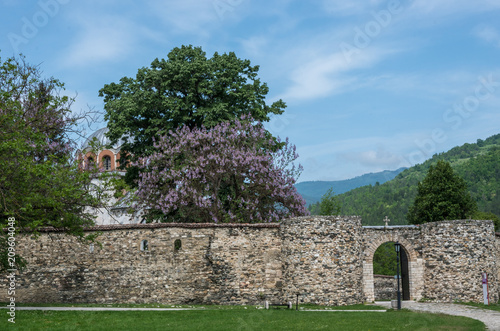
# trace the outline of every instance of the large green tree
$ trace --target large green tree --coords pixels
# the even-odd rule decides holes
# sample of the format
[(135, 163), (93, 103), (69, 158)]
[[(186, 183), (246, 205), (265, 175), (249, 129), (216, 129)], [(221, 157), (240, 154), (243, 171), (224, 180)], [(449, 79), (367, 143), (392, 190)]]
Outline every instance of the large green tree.
[(418, 183), (417, 194), (413, 204), (409, 209), (407, 216), (409, 223), (416, 224), (446, 220), (459, 219), (464, 219), (473, 215), (477, 209), (476, 203), (472, 198), (467, 188), (465, 181), (453, 171), (451, 165), (447, 162), (440, 160), (434, 165), (430, 166), (429, 170), (424, 180)]
[[(135, 78), (124, 77), (117, 83), (106, 84), (99, 92), (105, 103), (105, 118), (108, 122), (108, 136), (114, 143), (122, 137), (133, 137), (133, 141), (127, 142), (121, 147), (127, 157), (137, 158), (152, 154), (154, 147), (154, 139), (180, 127), (186, 126), (191, 129), (203, 127), (210, 128), (222, 122), (231, 121), (242, 115), (250, 115), (257, 121), (269, 121), (271, 114), (281, 114), (286, 106), (282, 99), (267, 105), (265, 99), (269, 90), (267, 85), (257, 77), (259, 66), (252, 66), (249, 60), (239, 59), (233, 52), (222, 54), (215, 53), (212, 58), (207, 58), (206, 53), (199, 47), (194, 47), (190, 45), (172, 49), (166, 59), (155, 59), (149, 68), (144, 67), (139, 69)], [(129, 175), (134, 173), (134, 168), (128, 168)], [(137, 174), (131, 176), (137, 178)]]
[(10, 58), (4, 61), (0, 60), (0, 271), (12, 266), (7, 258), (8, 250), (5, 230), (9, 224), (17, 231), (23, 228), (28, 228), (36, 232), (39, 228), (49, 226), (60, 228), (70, 233), (85, 238), (83, 227), (94, 224), (94, 217), (86, 207), (99, 207), (101, 195), (97, 189), (91, 190), (93, 173), (79, 171), (78, 162), (75, 156), (75, 141), (70, 137), (80, 117), (70, 110), (71, 99), (62, 95), (63, 84), (54, 78), (43, 78), (38, 67), (27, 64), (23, 58)]

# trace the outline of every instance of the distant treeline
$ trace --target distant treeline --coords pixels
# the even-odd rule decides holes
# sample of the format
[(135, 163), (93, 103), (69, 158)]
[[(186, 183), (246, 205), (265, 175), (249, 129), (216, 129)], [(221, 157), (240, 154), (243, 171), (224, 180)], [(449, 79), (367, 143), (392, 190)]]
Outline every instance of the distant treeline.
[(500, 217), (500, 133), (485, 140), (479, 139), (475, 144), (465, 144), (440, 154), (436, 154), (430, 159), (421, 164), (412, 167), (403, 171), (393, 179), (383, 184), (364, 186), (336, 196), (341, 207), (341, 215), (358, 215), (362, 217), (364, 225), (383, 225), (383, 220), (386, 215), (391, 219), (390, 225), (401, 224), (407, 224), (406, 215), (410, 206), (413, 202), (417, 192), (417, 183), (425, 178), (430, 165), (442, 160), (449, 162), (454, 170), (458, 174), (467, 182), (470, 193), (477, 202), (479, 211), (492, 213)]

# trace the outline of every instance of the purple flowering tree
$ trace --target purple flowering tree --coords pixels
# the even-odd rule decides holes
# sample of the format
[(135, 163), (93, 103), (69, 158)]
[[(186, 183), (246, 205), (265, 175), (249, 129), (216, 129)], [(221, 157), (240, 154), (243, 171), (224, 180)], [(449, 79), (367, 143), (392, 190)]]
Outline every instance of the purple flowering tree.
[(140, 159), (136, 164), (141, 169), (137, 195), (139, 201), (146, 209), (148, 218), (163, 221), (198, 222), (238, 222), (243, 223), (274, 222), (284, 218), (308, 214), (304, 201), (293, 186), (301, 170), (301, 166), (295, 167), (292, 162), (298, 157), (294, 147), (287, 140), (283, 142), (277, 141), (268, 135), (260, 123), (255, 123), (251, 118), (243, 116), (240, 120), (236, 120), (232, 123), (224, 122), (209, 129), (203, 127), (191, 129), (185, 126), (169, 133), (155, 141), (155, 154)]

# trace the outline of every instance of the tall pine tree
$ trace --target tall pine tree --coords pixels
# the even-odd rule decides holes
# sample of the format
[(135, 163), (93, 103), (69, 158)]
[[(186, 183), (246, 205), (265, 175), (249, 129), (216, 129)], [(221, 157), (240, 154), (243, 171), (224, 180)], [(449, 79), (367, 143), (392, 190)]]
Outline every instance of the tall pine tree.
[(413, 204), (409, 209), (407, 216), (408, 222), (412, 224), (419, 224), (445, 220), (460, 219), (464, 219), (473, 215), (477, 209), (476, 203), (472, 198), (467, 188), (465, 181), (453, 171), (451, 165), (447, 162), (440, 160), (435, 166), (431, 166), (424, 180), (418, 183), (418, 190), (417, 195)]

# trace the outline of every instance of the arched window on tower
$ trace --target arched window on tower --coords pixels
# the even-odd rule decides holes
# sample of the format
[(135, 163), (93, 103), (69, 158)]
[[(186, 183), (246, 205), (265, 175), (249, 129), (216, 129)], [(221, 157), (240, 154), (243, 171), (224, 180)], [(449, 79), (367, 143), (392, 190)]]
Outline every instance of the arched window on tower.
[(103, 166), (104, 170), (107, 170), (105, 171), (111, 170), (111, 160), (110, 156), (107, 156), (107, 155), (102, 158)]
[(88, 170), (92, 168), (94, 164), (94, 160), (93, 157), (89, 157), (87, 158), (86, 169)]

